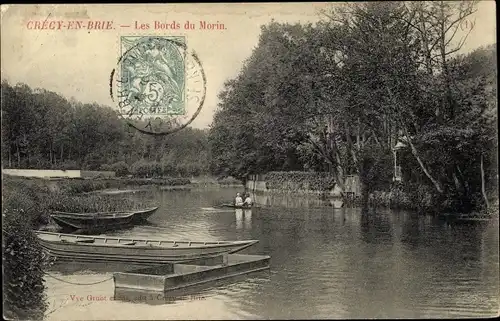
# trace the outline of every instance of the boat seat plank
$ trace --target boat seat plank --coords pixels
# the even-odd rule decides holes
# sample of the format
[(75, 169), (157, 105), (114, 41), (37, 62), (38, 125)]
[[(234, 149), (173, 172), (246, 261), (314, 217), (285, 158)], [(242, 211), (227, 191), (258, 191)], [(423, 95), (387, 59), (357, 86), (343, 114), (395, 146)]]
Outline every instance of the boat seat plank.
[(93, 243), (96, 241), (93, 239), (78, 239), (76, 240), (75, 241), (75, 242), (80, 243)]
[(121, 243), (119, 244), (126, 245), (136, 245), (136, 242), (127, 242), (123, 243)]

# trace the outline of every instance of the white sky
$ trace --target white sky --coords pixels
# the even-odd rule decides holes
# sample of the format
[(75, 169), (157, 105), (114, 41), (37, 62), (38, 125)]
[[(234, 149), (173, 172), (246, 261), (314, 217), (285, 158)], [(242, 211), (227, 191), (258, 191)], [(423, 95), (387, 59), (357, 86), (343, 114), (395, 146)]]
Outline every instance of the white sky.
[[(199, 128), (207, 127), (211, 122), (218, 100), (217, 95), (227, 79), (235, 77), (241, 68), (244, 60), (249, 57), (258, 40), (261, 25), (269, 23), (273, 19), (279, 22), (313, 22), (319, 19), (318, 10), (329, 5), (324, 3), (263, 3), (257, 4), (196, 4), (142, 5), (30, 5), (2, 6), (1, 33), (1, 77), (12, 84), (23, 82), (34, 88), (40, 87), (57, 92), (68, 98), (72, 97), (84, 103), (95, 102), (110, 106), (114, 105), (109, 96), (109, 76), (118, 58), (120, 35), (186, 35), (189, 47), (198, 53), (207, 77), (207, 95), (204, 107), (192, 126)], [(494, 1), (482, 1), (474, 18), (476, 23), (463, 50), (467, 52), (480, 46), (496, 43), (496, 9)], [(27, 25), (28, 20), (44, 21), (49, 16), (49, 21), (54, 20), (113, 20), (114, 30), (28, 30)], [(177, 21), (182, 25), (188, 20), (195, 23), (197, 29), (201, 20), (224, 23), (226, 30), (135, 30), (131, 28), (120, 28), (119, 25), (134, 25), (135, 21), (152, 25), (154, 21), (167, 22)]]

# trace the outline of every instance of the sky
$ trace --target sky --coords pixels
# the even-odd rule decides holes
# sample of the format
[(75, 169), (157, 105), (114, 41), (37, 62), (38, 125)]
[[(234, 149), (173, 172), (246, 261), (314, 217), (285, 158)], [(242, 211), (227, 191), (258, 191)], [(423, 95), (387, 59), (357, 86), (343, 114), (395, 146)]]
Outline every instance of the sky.
[[(184, 35), (190, 48), (198, 54), (207, 78), (206, 100), (200, 114), (190, 126), (203, 129), (210, 125), (218, 102), (217, 96), (225, 81), (236, 76), (258, 42), (261, 27), (273, 19), (278, 22), (299, 23), (315, 22), (320, 19), (319, 10), (332, 5), (327, 3), (287, 3), (225, 4), (114, 5), (1, 5), (1, 77), (13, 84), (23, 82), (34, 88), (43, 88), (85, 103), (97, 102), (104, 105), (115, 106), (109, 95), (109, 76), (119, 56), (119, 37), (123, 35)], [(494, 1), (484, 0), (478, 4), (478, 10), (471, 19), (475, 23), (462, 52), (468, 52), (476, 48), (496, 42), (496, 7)], [(88, 26), (88, 21), (111, 21), (112, 30), (67, 29), (68, 25), (75, 26), (77, 20)], [(225, 26), (222, 30), (199, 30), (201, 21)], [(181, 28), (172, 30), (155, 29), (155, 21), (164, 24), (179, 23)], [(41, 26), (44, 21), (51, 22), (54, 28), (62, 25), (61, 29), (49, 30), (32, 29), (35, 25)], [(183, 28), (187, 20), (195, 25), (195, 30), (187, 30)], [(147, 23), (150, 29), (136, 29), (136, 25), (144, 27)]]

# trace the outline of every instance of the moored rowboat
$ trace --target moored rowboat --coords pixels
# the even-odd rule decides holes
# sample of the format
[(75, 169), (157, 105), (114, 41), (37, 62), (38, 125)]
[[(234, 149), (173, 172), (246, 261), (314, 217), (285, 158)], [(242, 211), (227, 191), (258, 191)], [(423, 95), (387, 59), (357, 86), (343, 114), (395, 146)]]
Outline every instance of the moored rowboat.
[(234, 204), (226, 203), (224, 204), (220, 204), (215, 207), (219, 207), (228, 208), (245, 209), (250, 209), (255, 206), (247, 206), (249, 205), (239, 206), (238, 206)]
[(235, 241), (211, 241), (207, 242), (156, 240), (130, 238), (78, 235), (39, 231), (35, 231), (42, 246), (48, 254), (57, 258), (78, 261), (97, 261), (148, 264), (175, 263), (194, 259), (212, 257), (226, 253), (228, 254), (235, 253), (257, 243), (257, 240)]
[(108, 228), (138, 223), (147, 220), (159, 207), (154, 207), (142, 210), (123, 212), (107, 212), (85, 213), (73, 213), (56, 211), (51, 213), (51, 218), (59, 225), (64, 228), (79, 229)]

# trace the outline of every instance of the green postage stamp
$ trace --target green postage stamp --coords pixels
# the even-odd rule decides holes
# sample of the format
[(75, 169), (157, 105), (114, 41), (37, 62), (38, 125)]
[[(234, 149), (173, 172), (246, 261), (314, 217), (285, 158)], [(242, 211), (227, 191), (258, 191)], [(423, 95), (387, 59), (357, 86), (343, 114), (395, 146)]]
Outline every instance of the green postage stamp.
[(120, 112), (131, 116), (152, 115), (160, 116), (171, 115), (182, 115), (186, 113), (185, 102), (185, 74), (185, 53), (182, 49), (186, 43), (183, 36), (171, 37), (120, 36), (121, 56), (120, 77), (119, 104)]
[(202, 65), (195, 52), (188, 50), (186, 36), (154, 36), (120, 36), (120, 43), (118, 64), (111, 74), (110, 85), (111, 97), (115, 103), (119, 115), (126, 120), (128, 124), (144, 133), (163, 135), (182, 129), (192, 122), (199, 113), (204, 103), (206, 91), (206, 79)]

